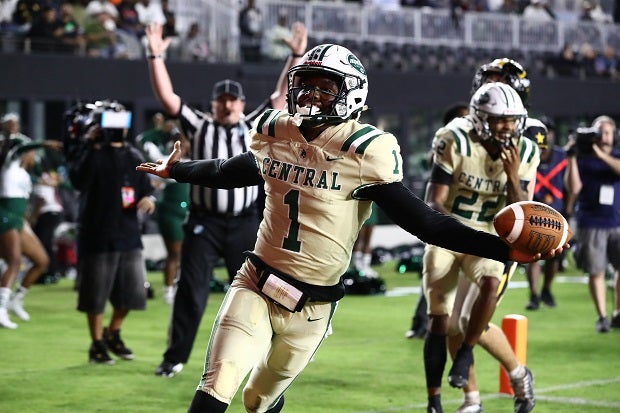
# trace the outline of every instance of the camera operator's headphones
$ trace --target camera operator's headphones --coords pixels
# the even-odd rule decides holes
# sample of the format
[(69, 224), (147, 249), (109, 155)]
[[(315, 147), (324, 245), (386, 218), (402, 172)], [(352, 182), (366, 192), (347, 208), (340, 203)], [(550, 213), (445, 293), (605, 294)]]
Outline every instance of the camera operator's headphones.
[(608, 123), (612, 125), (614, 129), (613, 138), (613, 146), (616, 147), (620, 140), (620, 138), (616, 123), (610, 116), (604, 115), (600, 115), (592, 121), (591, 127), (599, 129), (600, 134), (600, 127), (601, 123)]

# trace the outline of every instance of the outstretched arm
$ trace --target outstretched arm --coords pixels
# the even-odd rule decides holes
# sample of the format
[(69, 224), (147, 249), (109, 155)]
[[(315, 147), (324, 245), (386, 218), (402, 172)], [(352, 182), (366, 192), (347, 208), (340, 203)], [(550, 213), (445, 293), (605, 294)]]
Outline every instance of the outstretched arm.
[(307, 45), (307, 30), (304, 24), (300, 22), (294, 22), (291, 28), (292, 36), (288, 39), (284, 39), (285, 42), (291, 50), (291, 54), (287, 59), (286, 63), (280, 75), (274, 91), (270, 97), (272, 106), (272, 108), (279, 109), (285, 108), (288, 88), (288, 70), (292, 67), (300, 62), (303, 55), (306, 51)]
[(164, 27), (160, 24), (152, 24), (146, 27), (146, 37), (148, 41), (148, 54), (147, 58), (152, 89), (163, 108), (166, 113), (173, 116), (178, 114), (181, 104), (181, 98), (174, 92), (171, 80), (164, 62), (163, 55), (170, 44), (171, 38), (163, 39), (162, 35)]
[(144, 162), (136, 167), (137, 171), (149, 173), (165, 179), (171, 178), (181, 182), (186, 182), (191, 184), (223, 189), (228, 189), (262, 184), (263, 180), (259, 173), (258, 166), (254, 157), (249, 151), (228, 159), (214, 159), (180, 162), (182, 153), (180, 141), (176, 141), (172, 152), (166, 160), (154, 162)]
[[(441, 213), (432, 209), (416, 196), (400, 182), (371, 186), (362, 189), (356, 194), (360, 197), (372, 200), (397, 224), (426, 243), (435, 245), (458, 252), (490, 258), (502, 262), (510, 260), (521, 262), (531, 262), (541, 259), (541, 254), (532, 255), (511, 249), (496, 235), (473, 229), (461, 223), (453, 217)], [(550, 253), (551, 257), (561, 252), (561, 248)]]

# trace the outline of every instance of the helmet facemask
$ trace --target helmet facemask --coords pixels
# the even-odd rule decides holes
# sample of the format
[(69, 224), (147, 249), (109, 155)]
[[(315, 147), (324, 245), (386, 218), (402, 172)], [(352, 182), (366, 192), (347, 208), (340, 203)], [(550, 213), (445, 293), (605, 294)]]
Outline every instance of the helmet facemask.
[[(483, 85), (473, 96), (470, 103), (470, 116), (479, 139), (483, 142), (491, 142), (498, 147), (508, 147), (512, 145), (516, 145), (524, 129), (527, 116), (527, 112), (521, 100), (516, 91), (506, 84), (497, 82)], [(500, 132), (492, 130), (489, 120), (493, 118), (508, 119), (514, 119), (514, 128), (510, 131), (506, 131)]]
[[(302, 63), (290, 69), (288, 73), (289, 83), (289, 90), (287, 96), (289, 114), (299, 119), (304, 126), (315, 126), (323, 124), (331, 124), (344, 122), (350, 119), (357, 119), (361, 111), (365, 109), (365, 102), (368, 90), (368, 84), (364, 68), (356, 57), (347, 49), (341, 46), (328, 44), (318, 46), (309, 51), (302, 59)], [(310, 85), (305, 85), (304, 80), (311, 79), (317, 79), (320, 84), (320, 79), (329, 79), (337, 85), (338, 92)], [(300, 106), (298, 101), (300, 96), (305, 91), (313, 94), (310, 104), (306, 101)], [(334, 99), (330, 102), (326, 102), (330, 97)]]

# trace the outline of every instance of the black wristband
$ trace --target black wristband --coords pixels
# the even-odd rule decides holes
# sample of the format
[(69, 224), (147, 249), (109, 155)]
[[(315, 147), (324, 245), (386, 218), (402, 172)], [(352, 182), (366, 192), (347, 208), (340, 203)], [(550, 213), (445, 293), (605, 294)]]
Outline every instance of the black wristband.
[(304, 54), (301, 54), (291, 53), (291, 56), (294, 58), (300, 58), (304, 56)]
[(162, 58), (163, 60), (163, 55), (161, 54), (149, 54), (148, 56), (147, 54), (147, 58), (152, 60), (153, 59)]

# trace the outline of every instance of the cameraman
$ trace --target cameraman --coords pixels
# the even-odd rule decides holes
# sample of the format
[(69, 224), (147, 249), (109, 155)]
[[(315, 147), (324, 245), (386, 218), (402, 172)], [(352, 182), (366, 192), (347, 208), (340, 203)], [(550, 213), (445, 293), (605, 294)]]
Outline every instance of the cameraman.
[(574, 255), (578, 266), (589, 274), (589, 289), (598, 315), (595, 330), (601, 333), (610, 331), (610, 327), (620, 328), (620, 285), (616, 279), (615, 308), (611, 322), (607, 316), (605, 274), (609, 262), (617, 272), (620, 264), (620, 150), (613, 148), (616, 131), (616, 125), (613, 119), (607, 116), (599, 116), (594, 120), (590, 129), (578, 129), (576, 135), (567, 146), (568, 166), (565, 176), (565, 183), (568, 194), (577, 197), (574, 210), (577, 226), (579, 243)]
[[(78, 111), (69, 123), (74, 137), (66, 147), (70, 148), (69, 165), (69, 176), (74, 187), (80, 191), (80, 208), (78, 222), (78, 310), (86, 313), (92, 344), (89, 350), (89, 362), (112, 365), (115, 361), (108, 355), (108, 350), (124, 360), (133, 360), (133, 352), (126, 347), (120, 337), (122, 323), (130, 310), (144, 310), (146, 306), (145, 271), (142, 249), (141, 235), (138, 222), (138, 211), (153, 213), (156, 206), (151, 196), (153, 189), (147, 176), (135, 171), (135, 167), (144, 161), (139, 151), (125, 142), (132, 114), (116, 103), (104, 101), (86, 105), (86, 110)], [(108, 299), (114, 308), (108, 328), (103, 329), (103, 315)]]

